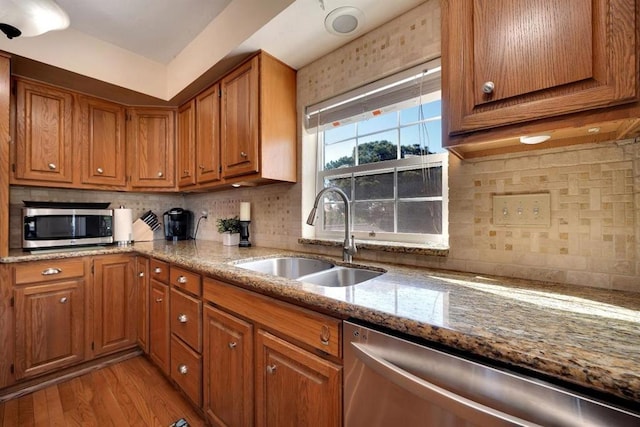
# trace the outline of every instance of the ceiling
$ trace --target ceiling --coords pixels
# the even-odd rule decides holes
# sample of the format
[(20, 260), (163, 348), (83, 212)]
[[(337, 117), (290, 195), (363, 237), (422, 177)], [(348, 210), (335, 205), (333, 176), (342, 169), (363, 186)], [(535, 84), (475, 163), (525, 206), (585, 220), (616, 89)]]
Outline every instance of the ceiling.
[[(425, 0), (124, 0), (55, 0), (70, 15), (71, 27), (66, 30), (50, 32), (38, 37), (7, 40), (0, 38), (0, 49), (36, 61), (167, 101), (187, 99), (220, 76), (250, 52), (263, 49), (297, 70), (302, 67), (424, 2)], [(363, 11), (363, 23), (356, 32), (348, 36), (330, 34), (324, 27), (325, 16), (342, 5), (355, 7)]]

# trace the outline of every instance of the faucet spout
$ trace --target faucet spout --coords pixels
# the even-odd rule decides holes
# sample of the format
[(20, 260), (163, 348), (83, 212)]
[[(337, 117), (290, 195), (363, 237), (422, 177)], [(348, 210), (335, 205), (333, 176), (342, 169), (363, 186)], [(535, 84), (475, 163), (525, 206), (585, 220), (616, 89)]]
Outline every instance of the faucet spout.
[(315, 199), (314, 205), (306, 221), (308, 225), (314, 225), (317, 211), (318, 205), (323, 195), (328, 192), (333, 192), (339, 195), (343, 200), (345, 207), (345, 233), (343, 245), (343, 261), (351, 263), (353, 256), (357, 251), (354, 238), (351, 234), (351, 226), (350, 202), (345, 192), (341, 189), (337, 187), (326, 187), (319, 191)]

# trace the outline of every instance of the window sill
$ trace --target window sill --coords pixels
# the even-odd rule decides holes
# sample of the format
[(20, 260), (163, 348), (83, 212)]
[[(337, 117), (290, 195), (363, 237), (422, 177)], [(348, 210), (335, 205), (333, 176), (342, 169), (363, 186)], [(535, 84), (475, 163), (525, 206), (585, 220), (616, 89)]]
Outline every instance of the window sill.
[[(356, 240), (356, 245), (358, 249), (387, 252), (414, 254), (421, 255), (445, 257), (449, 255), (449, 248), (443, 246), (423, 244), (391, 242)], [(303, 238), (299, 238), (297, 243), (308, 245), (312, 245), (336, 247), (341, 247), (344, 241), (340, 240), (318, 239)]]

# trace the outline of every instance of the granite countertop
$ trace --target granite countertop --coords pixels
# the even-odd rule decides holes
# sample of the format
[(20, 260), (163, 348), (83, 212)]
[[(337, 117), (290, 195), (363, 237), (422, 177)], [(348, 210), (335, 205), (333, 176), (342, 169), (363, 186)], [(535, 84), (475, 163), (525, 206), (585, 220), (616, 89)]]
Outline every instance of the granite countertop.
[(635, 402), (640, 402), (640, 294), (496, 277), (481, 277), (477, 275), (367, 262), (365, 266), (386, 269), (387, 274), (351, 287), (328, 288), (252, 272), (232, 265), (236, 261), (280, 255), (300, 255), (300, 253), (275, 249), (226, 247), (216, 242), (188, 242), (168, 243), (156, 241), (123, 248), (112, 248), (32, 255), (13, 251), (0, 262), (16, 262), (86, 255), (126, 252), (139, 252), (238, 284), (244, 287), (301, 304), (344, 319), (355, 318), (484, 357), (531, 370)]

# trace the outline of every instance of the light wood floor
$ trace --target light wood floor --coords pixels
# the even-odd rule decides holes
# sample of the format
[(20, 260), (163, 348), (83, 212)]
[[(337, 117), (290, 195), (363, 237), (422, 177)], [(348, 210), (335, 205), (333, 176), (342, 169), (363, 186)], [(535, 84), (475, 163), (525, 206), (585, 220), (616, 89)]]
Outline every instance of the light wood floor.
[(6, 427), (21, 426), (119, 426), (158, 426), (167, 427), (180, 418), (185, 418), (192, 427), (204, 426), (204, 422), (182, 395), (177, 391), (148, 360), (140, 356), (125, 361), (15, 399), (0, 404), (0, 426)]

